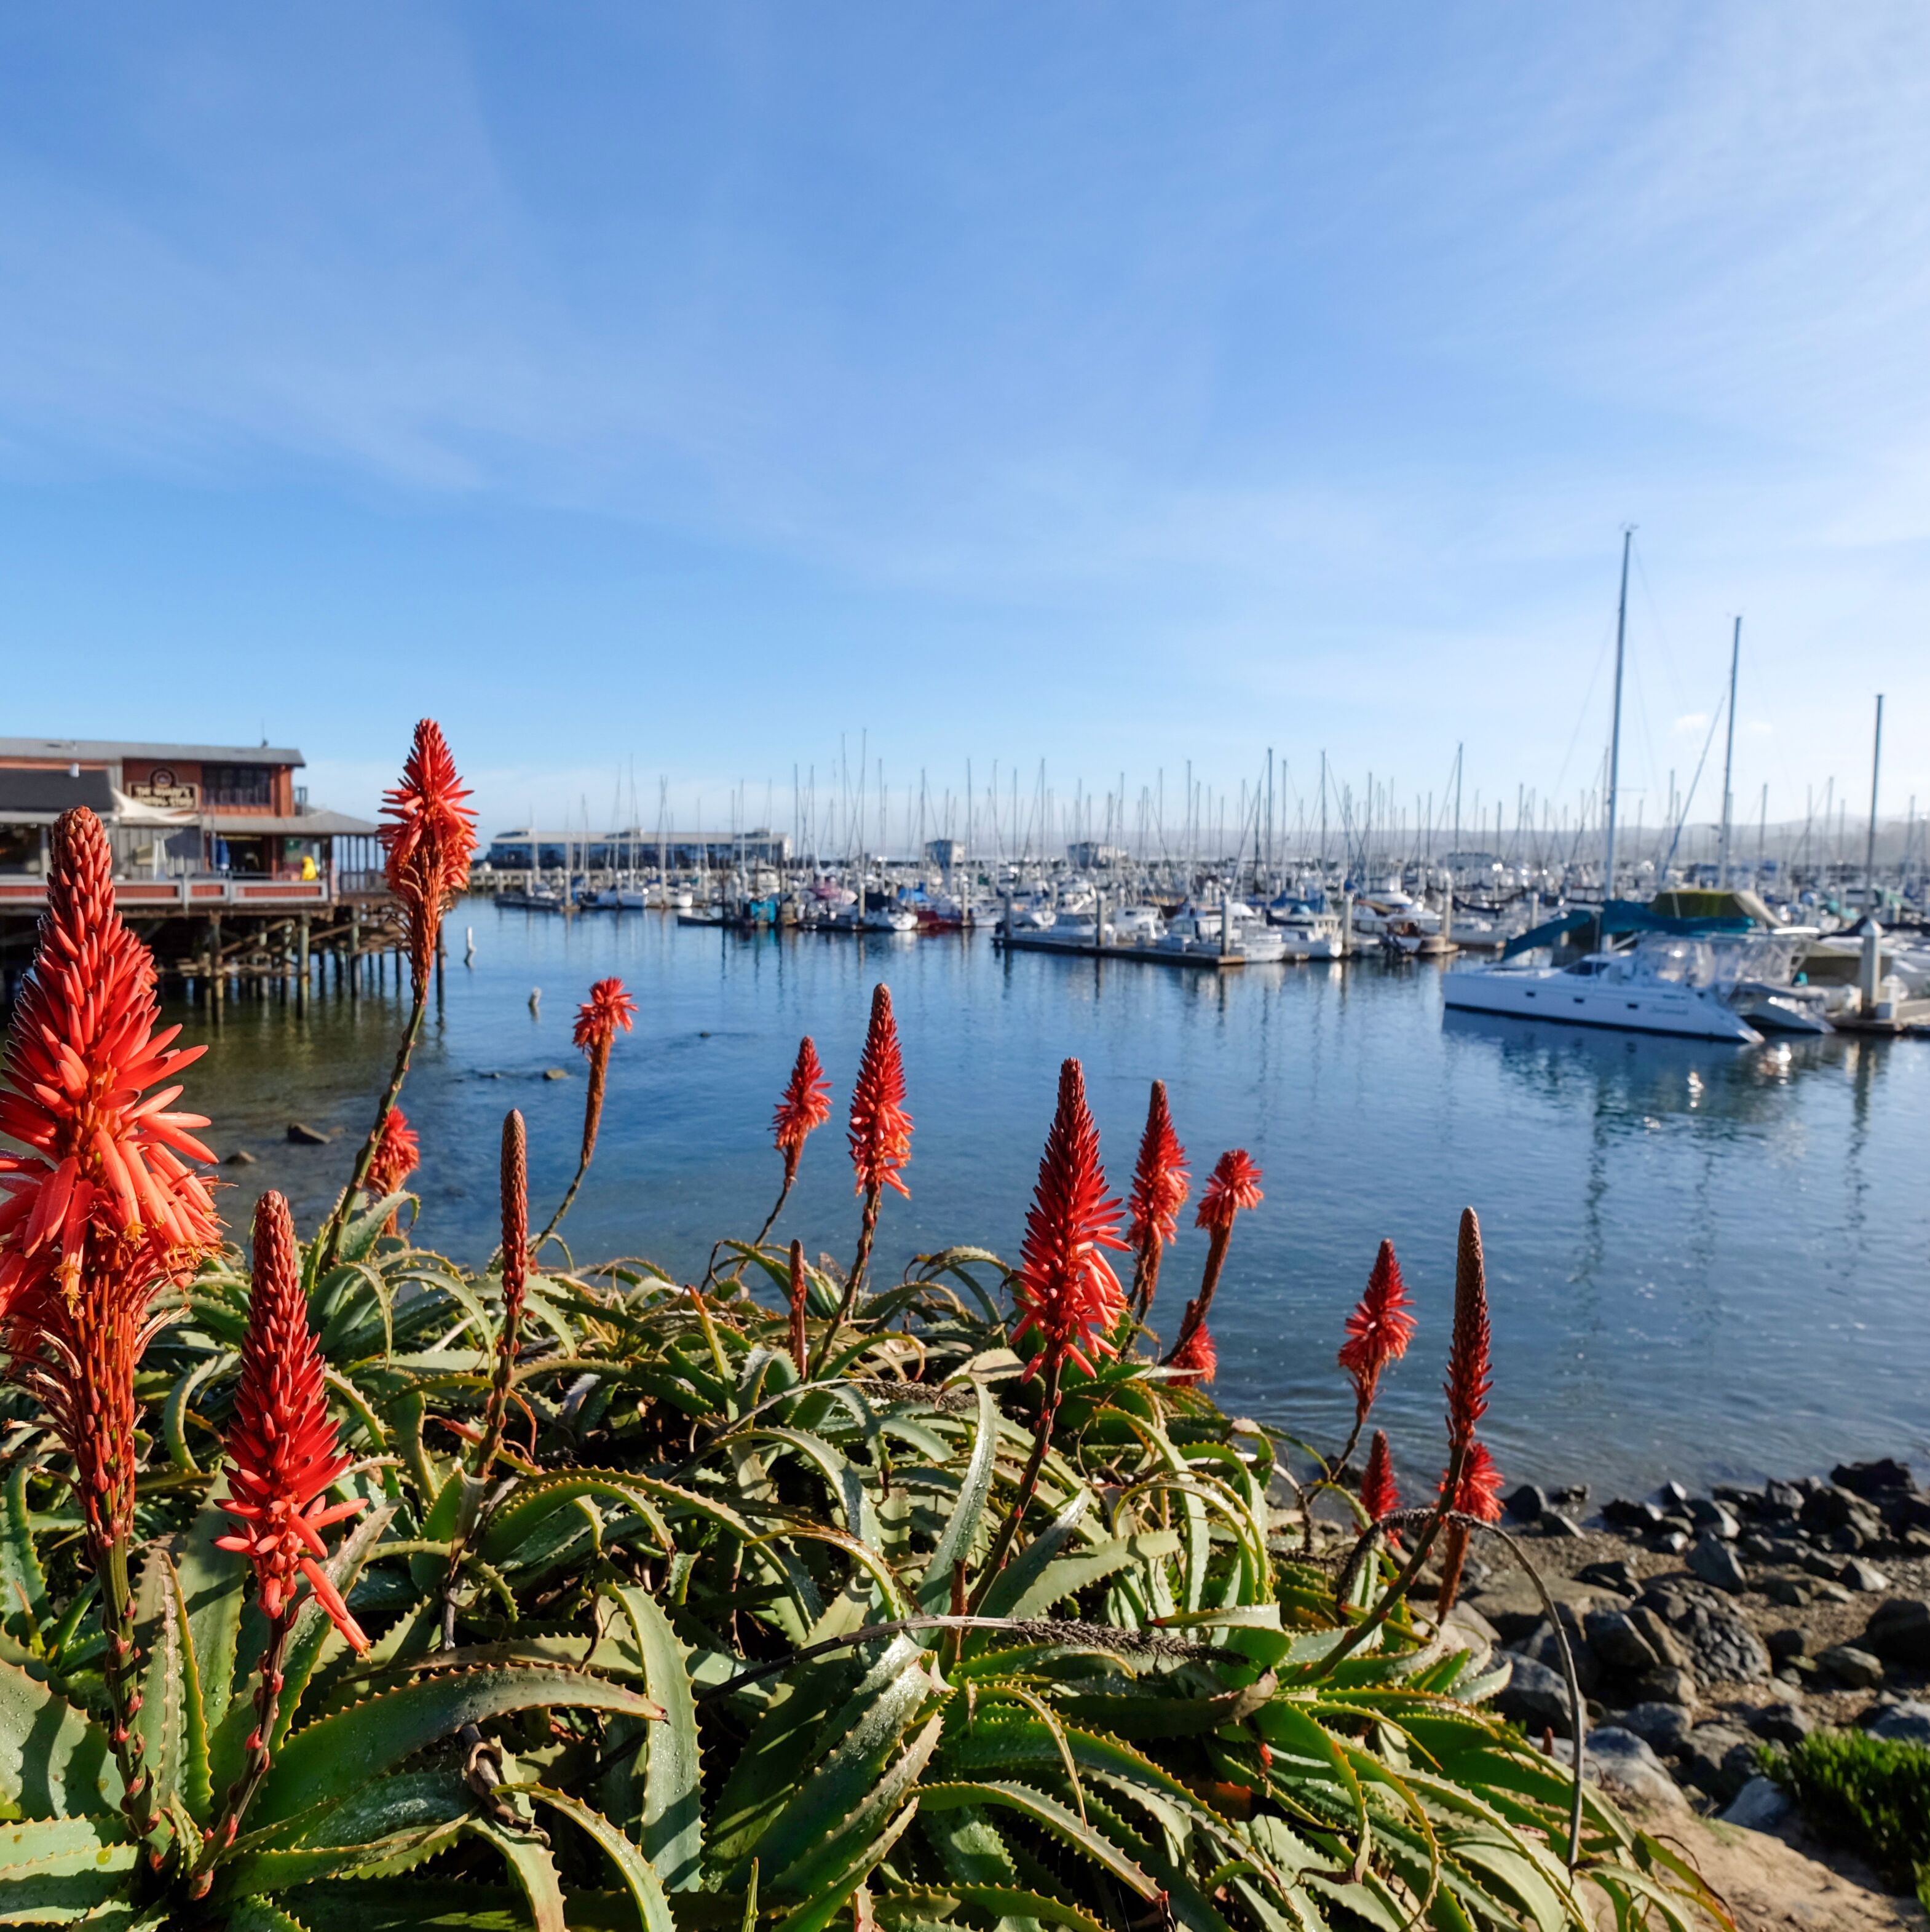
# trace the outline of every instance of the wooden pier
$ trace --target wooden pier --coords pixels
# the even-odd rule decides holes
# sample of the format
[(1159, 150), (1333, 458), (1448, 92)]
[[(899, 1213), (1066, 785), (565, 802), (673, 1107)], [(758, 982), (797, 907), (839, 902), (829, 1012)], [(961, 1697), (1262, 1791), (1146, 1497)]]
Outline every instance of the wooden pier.
[(1091, 959), (1119, 959), (1168, 966), (1215, 970), (1242, 968), (1248, 963), (1244, 956), (1237, 951), (1221, 952), (1191, 947), (1182, 950), (1161, 946), (1095, 943), (1074, 945), (1044, 936), (999, 932), (993, 934), (994, 947)]

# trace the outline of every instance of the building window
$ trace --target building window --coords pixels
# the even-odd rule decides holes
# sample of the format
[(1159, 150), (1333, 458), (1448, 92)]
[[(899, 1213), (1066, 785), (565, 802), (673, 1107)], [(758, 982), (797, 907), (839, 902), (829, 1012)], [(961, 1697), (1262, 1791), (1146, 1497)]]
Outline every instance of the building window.
[(271, 808), (273, 802), (272, 782), (274, 767), (270, 766), (206, 764), (202, 768), (203, 802), (209, 807), (236, 807), (262, 809)]

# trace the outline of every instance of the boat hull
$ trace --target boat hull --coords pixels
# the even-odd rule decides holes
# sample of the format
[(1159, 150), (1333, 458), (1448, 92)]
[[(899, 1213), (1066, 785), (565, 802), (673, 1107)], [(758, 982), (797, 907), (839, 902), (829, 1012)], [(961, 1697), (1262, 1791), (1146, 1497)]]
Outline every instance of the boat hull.
[(1460, 1010), (1566, 1024), (1752, 1044), (1760, 1043), (1762, 1035), (1716, 998), (1701, 989), (1671, 985), (1586, 980), (1554, 970), (1518, 972), (1479, 968), (1444, 971), (1441, 981), (1446, 1004)]

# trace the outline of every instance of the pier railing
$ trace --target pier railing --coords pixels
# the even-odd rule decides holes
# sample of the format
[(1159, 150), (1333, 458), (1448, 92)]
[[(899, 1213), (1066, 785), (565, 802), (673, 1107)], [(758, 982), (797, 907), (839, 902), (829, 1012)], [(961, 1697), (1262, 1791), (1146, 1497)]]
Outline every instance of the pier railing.
[[(385, 891), (382, 873), (327, 874), (311, 880), (236, 874), (121, 878), (115, 882), (115, 899), (124, 913), (166, 914), (183, 910), (209, 911), (224, 908), (297, 911), (330, 906), (344, 899), (376, 896)], [(46, 902), (46, 881), (37, 875), (0, 875), (0, 911), (37, 912)]]

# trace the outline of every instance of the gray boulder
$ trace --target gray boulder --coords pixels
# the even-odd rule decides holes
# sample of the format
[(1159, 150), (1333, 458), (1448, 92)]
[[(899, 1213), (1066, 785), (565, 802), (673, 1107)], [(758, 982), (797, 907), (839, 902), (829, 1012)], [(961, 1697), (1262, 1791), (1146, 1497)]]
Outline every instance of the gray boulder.
[(1740, 1525), (1734, 1516), (1719, 1502), (1700, 1498), (1692, 1498), (1689, 1505), (1690, 1518), (1700, 1531), (1726, 1541), (1734, 1541), (1740, 1533)]
[(1872, 1736), (1892, 1741), (1930, 1748), (1930, 1702), (1912, 1700), (1899, 1702), (1884, 1707), (1866, 1726)]
[(1714, 1797), (1725, 1800), (1734, 1798), (1756, 1774), (1761, 1748), (1758, 1742), (1745, 1732), (1721, 1724), (1711, 1724), (1695, 1727), (1684, 1741), (1681, 1752), (1685, 1777)]
[[(1545, 1621), (1517, 1648), (1560, 1676), (1563, 1668), (1561, 1646), (1554, 1627)], [(1602, 1672), (1600, 1662), (1578, 1634), (1571, 1628), (1566, 1631), (1578, 1686), (1585, 1695), (1592, 1694), (1599, 1685)]]
[(1857, 1558), (1845, 1561), (1836, 1573), (1836, 1580), (1849, 1591), (1860, 1594), (1874, 1594), (1890, 1588), (1890, 1579), (1870, 1564)]
[(1721, 1815), (1722, 1822), (1758, 1832), (1772, 1831), (1785, 1821), (1793, 1808), (1793, 1802), (1780, 1786), (1760, 1774), (1750, 1778)]
[(1617, 1720), (1620, 1727), (1641, 1738), (1655, 1750), (1672, 1754), (1679, 1750), (1694, 1725), (1691, 1710), (1680, 1704), (1645, 1701), (1620, 1714)]
[(1602, 1664), (1611, 1671), (1640, 1676), (1662, 1667), (1663, 1660), (1628, 1613), (1617, 1610), (1591, 1611), (1584, 1622), (1588, 1646)]
[(1687, 1567), (1696, 1576), (1729, 1594), (1740, 1594), (1749, 1588), (1748, 1574), (1731, 1545), (1715, 1532), (1706, 1531), (1687, 1556)]
[(1824, 1650), (1817, 1659), (1819, 1664), (1837, 1682), (1851, 1689), (1878, 1688), (1884, 1682), (1884, 1672), (1882, 1660), (1869, 1652), (1850, 1645), (1840, 1645)]
[(1668, 1624), (1698, 1680), (1704, 1684), (1766, 1682), (1772, 1675), (1771, 1658), (1749, 1625), (1713, 1592), (1675, 1583), (1665, 1583), (1651, 1587), (1641, 1601)]
[(1644, 1702), (1689, 1706), (1694, 1704), (1698, 1688), (1694, 1674), (1686, 1668), (1666, 1666), (1636, 1679), (1632, 1688), (1639, 1699)]
[(1566, 1688), (1560, 1674), (1532, 1657), (1512, 1652), (1503, 1654), (1512, 1668), (1510, 1680), (1494, 1700), (1501, 1714), (1534, 1736), (1550, 1727), (1562, 1737), (1569, 1735), (1569, 1709)]
[(1930, 1600), (1897, 1597), (1887, 1600), (1873, 1613), (1866, 1628), (1863, 1641), (1867, 1648), (1887, 1660), (1930, 1670)]
[(1588, 1733), (1584, 1749), (1584, 1776), (1590, 1780), (1611, 1784), (1651, 1804), (1682, 1808), (1687, 1800), (1647, 1742), (1624, 1726), (1605, 1725)]

